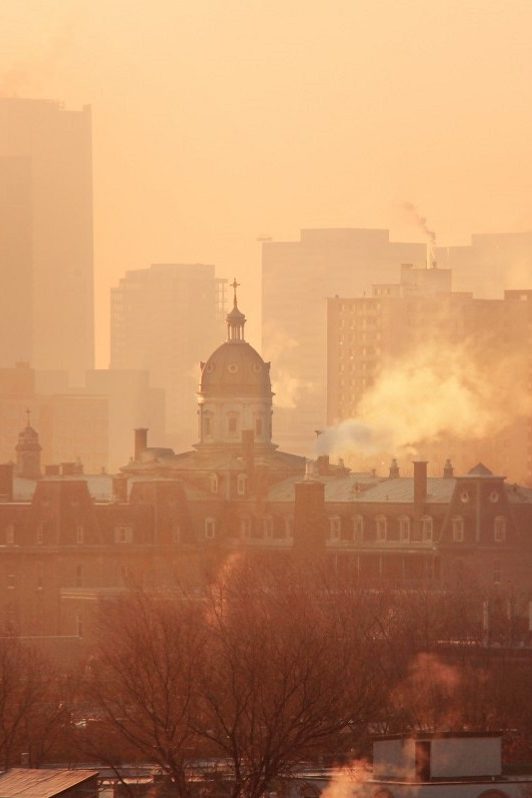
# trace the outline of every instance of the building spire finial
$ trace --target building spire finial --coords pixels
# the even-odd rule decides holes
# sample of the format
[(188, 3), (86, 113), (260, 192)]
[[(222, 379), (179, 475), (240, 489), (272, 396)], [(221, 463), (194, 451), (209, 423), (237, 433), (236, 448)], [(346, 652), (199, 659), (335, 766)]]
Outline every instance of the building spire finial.
[(233, 305), (236, 309), (237, 305), (237, 288), (241, 285), (236, 281), (236, 277), (234, 277), (233, 283), (231, 285), (232, 289), (233, 287), (234, 297), (234, 301)]

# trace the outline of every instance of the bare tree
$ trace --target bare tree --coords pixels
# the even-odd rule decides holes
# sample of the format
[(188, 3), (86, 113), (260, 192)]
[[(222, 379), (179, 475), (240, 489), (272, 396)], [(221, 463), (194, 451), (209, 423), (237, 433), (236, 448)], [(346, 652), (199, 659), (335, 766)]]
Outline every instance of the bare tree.
[(181, 596), (150, 597), (139, 590), (125, 598), (107, 606), (101, 616), (98, 649), (87, 671), (84, 728), (81, 745), (102, 761), (116, 767), (124, 757), (157, 763), (166, 776), (172, 791), (181, 796), (189, 795), (189, 785), (186, 772), (186, 761), (194, 751), (195, 734), (192, 719), (196, 720), (198, 703), (196, 671), (204, 649), (204, 633), (195, 603), (183, 601)]

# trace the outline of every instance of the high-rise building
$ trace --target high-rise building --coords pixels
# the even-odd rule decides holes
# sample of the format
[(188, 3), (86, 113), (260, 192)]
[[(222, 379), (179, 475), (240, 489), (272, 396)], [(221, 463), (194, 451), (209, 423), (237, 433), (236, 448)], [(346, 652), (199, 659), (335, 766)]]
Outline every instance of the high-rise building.
[(29, 361), (35, 369), (59, 369), (67, 371), (75, 381), (93, 366), (94, 331), (93, 312), (93, 244), (92, 199), (91, 114), (87, 106), (81, 111), (67, 111), (61, 104), (47, 100), (0, 98), (0, 262), (2, 266), (2, 289), (0, 293), (0, 366), (9, 367), (19, 360)]
[(326, 416), (326, 335), (327, 297), (336, 295), (351, 296), (364, 293), (377, 280), (392, 282), (400, 262), (424, 262), (427, 248), (422, 244), (390, 242), (388, 230), (354, 229), (310, 229), (301, 231), (300, 242), (264, 242), (262, 251), (262, 350), (266, 358), (272, 361), (272, 378), (276, 418), (276, 437), (280, 445), (289, 450), (309, 455), (313, 449), (314, 430), (324, 427)]
[[(501, 299), (476, 298), (469, 292), (451, 292), (450, 271), (441, 269), (416, 269), (407, 265), (402, 267), (401, 283), (374, 285), (371, 296), (353, 298), (337, 297), (328, 300), (328, 327), (327, 422), (331, 427), (351, 418), (362, 425), (366, 423), (365, 412), (373, 413), (373, 405), (361, 404), (377, 385), (376, 397), (388, 397), (389, 405), (378, 409), (393, 425), (405, 417), (405, 402), (419, 407), (419, 396), (408, 396), (408, 384), (396, 385), (397, 368), (403, 376), (410, 369), (429, 371), (425, 380), (410, 379), (411, 390), (433, 390), (422, 399), (433, 425), (438, 423), (438, 397), (433, 394), (440, 386), (447, 391), (446, 377), (458, 381), (460, 390), (452, 391), (457, 406), (449, 408), (450, 413), (472, 416), (468, 408), (460, 406), (460, 399), (474, 396), (478, 412), (487, 419), (482, 435), (470, 429), (458, 435), (451, 423), (451, 430), (432, 429), (428, 440), (409, 440), (431, 464), (432, 473), (439, 473), (445, 460), (449, 457), (459, 473), (465, 472), (473, 460), (488, 462), (495, 471), (521, 483), (532, 484), (532, 407), (528, 406), (529, 384), (532, 362), (530, 357), (532, 306), (532, 291), (506, 291)], [(380, 466), (401, 451), (369, 451), (362, 443), (350, 445), (349, 465)], [(433, 370), (438, 359), (442, 365), (442, 380)], [(403, 452), (402, 468), (412, 456)], [(470, 418), (469, 425), (474, 426), (481, 419)]]
[(195, 437), (197, 425), (195, 401), (200, 361), (205, 352), (211, 350), (224, 334), (224, 293), (225, 281), (215, 277), (214, 266), (201, 264), (157, 264), (145, 269), (128, 271), (111, 293), (111, 369), (149, 371), (151, 386), (164, 389), (166, 396), (166, 427), (170, 444), (177, 447), (187, 446)]
[[(311, 454), (313, 449), (313, 431), (322, 428), (326, 421), (326, 299), (335, 296), (370, 296), (374, 283), (393, 284), (400, 263), (427, 264), (426, 244), (390, 241), (389, 231), (377, 229), (348, 229), (307, 229), (301, 231), (300, 240), (287, 242), (265, 241), (262, 248), (262, 350), (265, 357), (272, 360), (272, 380), (276, 406), (276, 438), (288, 450)], [(532, 232), (495, 235), (475, 235), (468, 246), (436, 247), (432, 253), (439, 267), (452, 270), (454, 290), (474, 292), (479, 298), (499, 298), (504, 290), (532, 285)]]

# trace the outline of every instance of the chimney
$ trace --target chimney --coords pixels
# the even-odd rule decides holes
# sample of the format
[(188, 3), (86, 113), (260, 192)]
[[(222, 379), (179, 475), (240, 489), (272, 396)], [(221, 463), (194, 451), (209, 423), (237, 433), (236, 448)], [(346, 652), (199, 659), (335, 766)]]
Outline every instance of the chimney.
[(243, 456), (248, 479), (252, 479), (254, 468), (254, 431), (251, 429), (244, 429), (242, 432), (242, 442)]
[(454, 476), (454, 469), (451, 460), (448, 458), (445, 462), (443, 472), (443, 478), (447, 479), (455, 477)]
[(400, 477), (400, 473), (398, 463), (396, 458), (393, 458), (390, 465), (389, 474), (389, 479), (397, 479)]
[(50, 464), (45, 466), (45, 476), (59, 476), (60, 474), (60, 466), (57, 464)]
[(123, 503), (126, 503), (128, 499), (128, 482), (126, 476), (114, 476), (113, 479), (113, 495), (116, 501)]
[(11, 502), (13, 499), (13, 483), (14, 467), (12, 463), (0, 464), (0, 501), (4, 501)]
[(294, 549), (302, 553), (310, 553), (314, 551), (324, 549), (326, 537), (325, 496), (324, 483), (308, 479), (295, 484), (294, 529)]
[(73, 462), (62, 462), (61, 465), (61, 476), (71, 476), (78, 475), (79, 471), (77, 463)]
[(136, 428), (134, 432), (135, 432), (134, 441), (135, 446), (134, 451), (134, 456), (135, 462), (140, 462), (141, 457), (143, 452), (147, 449), (147, 444), (148, 428)]
[(317, 457), (316, 464), (318, 474), (322, 476), (326, 476), (329, 472), (329, 467), (330, 463), (329, 459), (329, 455), (321, 455)]
[(414, 508), (417, 510), (421, 510), (424, 503), (425, 503), (427, 496), (427, 461), (414, 461)]

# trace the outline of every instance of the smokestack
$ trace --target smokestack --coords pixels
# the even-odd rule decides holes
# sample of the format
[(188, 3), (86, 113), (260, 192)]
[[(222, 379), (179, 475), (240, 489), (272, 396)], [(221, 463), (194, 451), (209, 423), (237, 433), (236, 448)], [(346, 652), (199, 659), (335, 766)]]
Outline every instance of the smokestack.
[(244, 429), (242, 432), (242, 442), (243, 456), (247, 474), (249, 479), (253, 478), (254, 466), (254, 431), (251, 429)]
[(311, 480), (306, 480), (295, 484), (294, 529), (294, 549), (302, 553), (311, 553), (325, 548), (326, 532), (325, 503), (325, 489), (323, 483)]
[(396, 458), (393, 458), (390, 465), (389, 474), (389, 478), (392, 479), (397, 479), (400, 477), (400, 473), (398, 463)]
[(443, 472), (443, 478), (447, 479), (455, 477), (454, 476), (454, 469), (451, 460), (448, 458), (445, 462)]
[(13, 483), (14, 467), (12, 463), (0, 464), (0, 501), (4, 501), (11, 502), (13, 499)]
[(135, 433), (134, 440), (134, 458), (136, 462), (140, 461), (142, 453), (147, 449), (147, 444), (148, 428), (136, 428), (134, 432)]
[(420, 511), (427, 498), (427, 461), (414, 461), (414, 508)]

